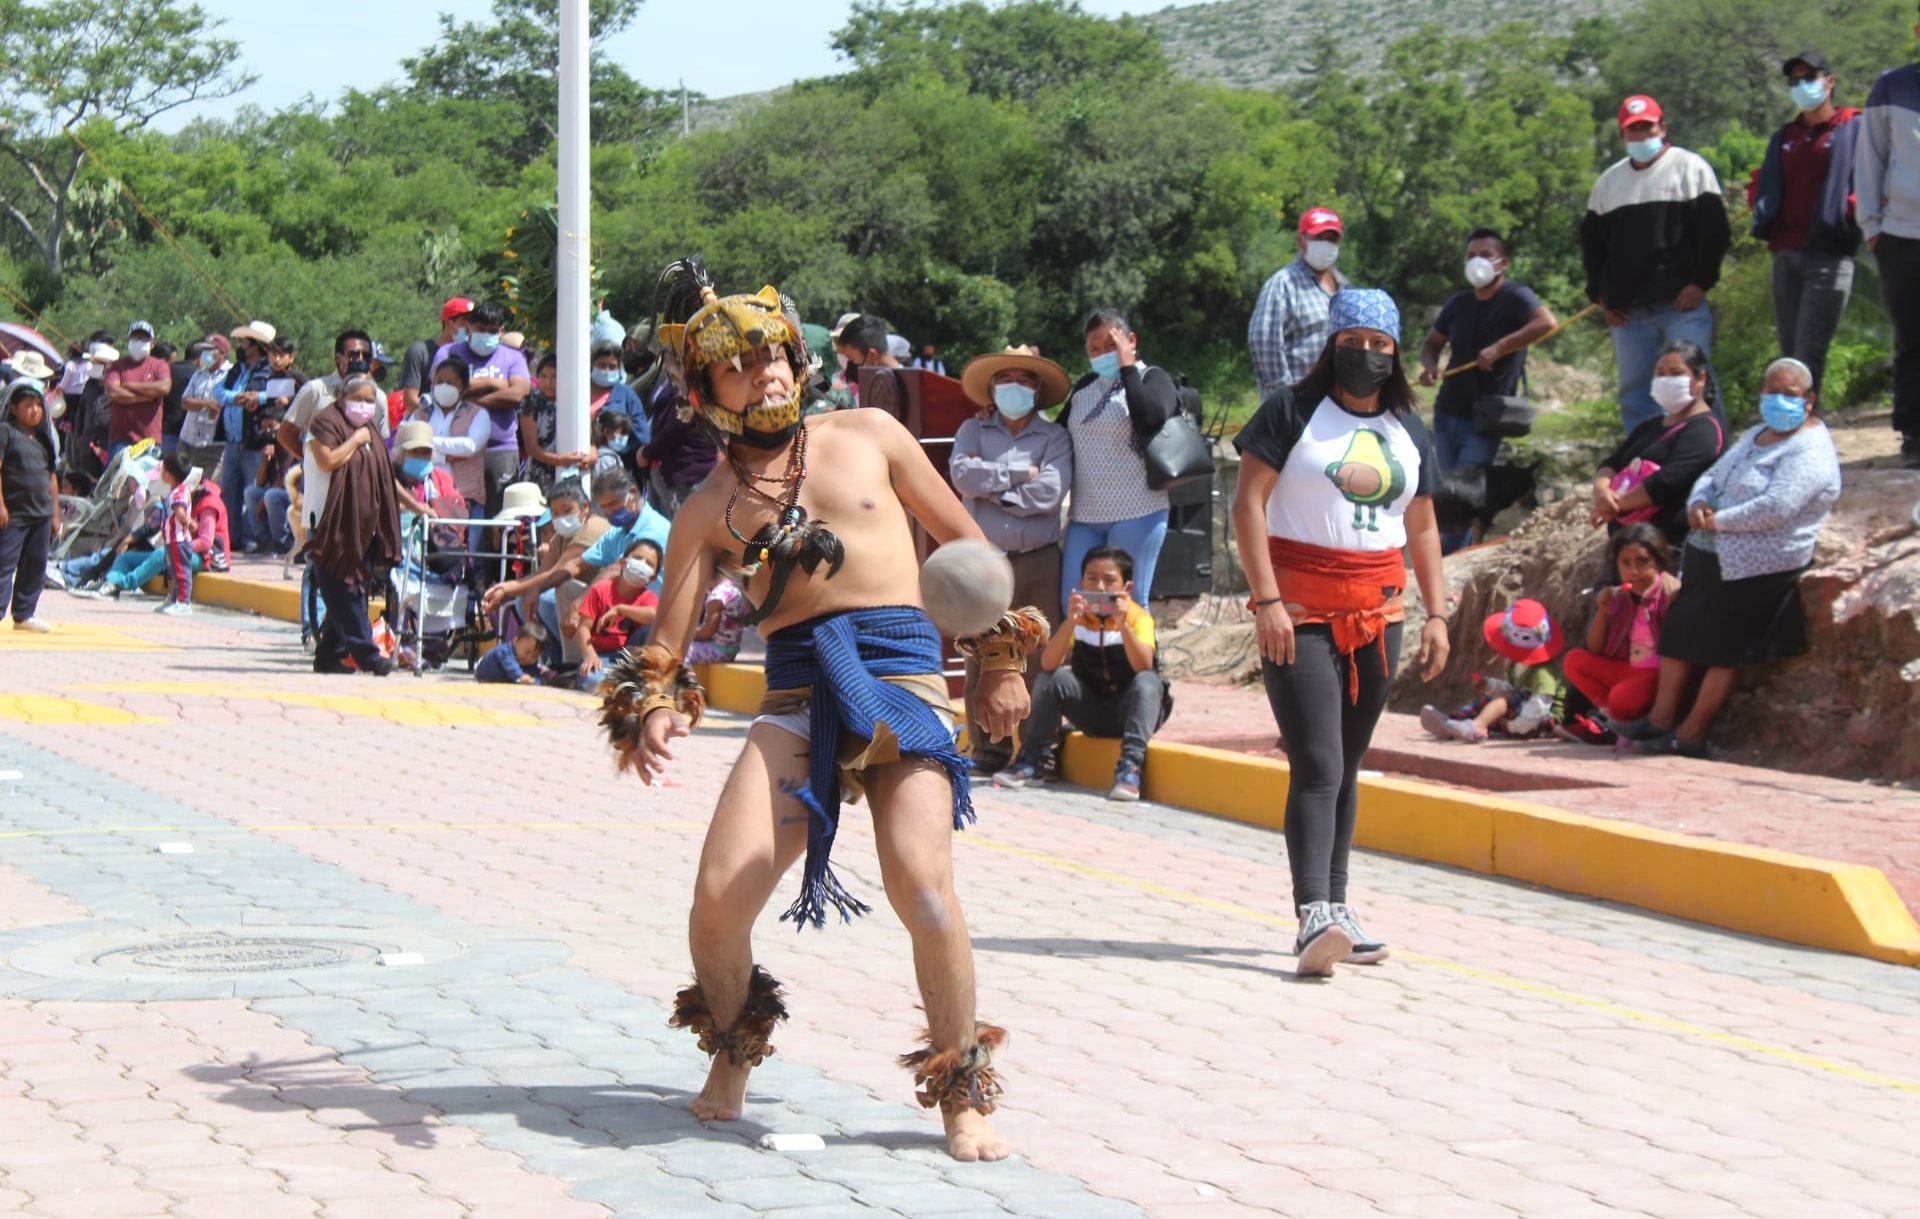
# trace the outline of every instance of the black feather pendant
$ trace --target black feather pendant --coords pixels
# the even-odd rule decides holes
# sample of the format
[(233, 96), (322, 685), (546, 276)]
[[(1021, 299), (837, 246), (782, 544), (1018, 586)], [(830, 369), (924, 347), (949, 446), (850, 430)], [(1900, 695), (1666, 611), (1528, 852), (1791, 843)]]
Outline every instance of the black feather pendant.
[(810, 577), (817, 575), (822, 565), (826, 565), (825, 579), (833, 579), (845, 562), (845, 546), (824, 521), (808, 521), (805, 509), (796, 504), (783, 512), (781, 520), (771, 523), (761, 530), (747, 544), (743, 553), (743, 564), (749, 566), (762, 562), (772, 565), (772, 579), (766, 599), (744, 623), (754, 625), (766, 619), (777, 608), (793, 571), (797, 566)]

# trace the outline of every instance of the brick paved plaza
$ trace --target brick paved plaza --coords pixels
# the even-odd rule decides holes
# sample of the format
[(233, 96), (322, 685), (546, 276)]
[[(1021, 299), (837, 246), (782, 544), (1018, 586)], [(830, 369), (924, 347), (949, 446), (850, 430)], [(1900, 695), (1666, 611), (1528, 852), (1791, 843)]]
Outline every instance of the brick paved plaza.
[[(705, 1068), (691, 1038), (665, 1026), (665, 1002), (688, 975), (683, 921), (703, 826), (745, 725), (722, 715), (680, 748), (672, 786), (652, 790), (614, 776), (582, 697), (435, 678), (315, 678), (292, 627), (215, 612), (184, 620), (58, 598), (55, 636), (0, 636), (0, 1214), (105, 1219), (804, 1217), (976, 1216), (1351, 1219), (1920, 1216), (1920, 971), (1767, 942), (1377, 855), (1357, 860), (1357, 903), (1397, 956), (1319, 984), (1293, 981), (1286, 867), (1279, 835), (1152, 805), (1124, 807), (1072, 789), (979, 794), (980, 823), (954, 851), (979, 958), (981, 1015), (1010, 1029), (1002, 1126), (1018, 1156), (1000, 1165), (954, 1165), (894, 1060), (919, 1028), (905, 934), (885, 908), (863, 814), (849, 816), (835, 858), (849, 884), (882, 908), (858, 925), (798, 936), (766, 915), (758, 953), (793, 992), (777, 1055), (755, 1074), (745, 1121), (703, 1128), (687, 1110)], [(820, 1135), (820, 1150), (763, 1150), (767, 1133)]]

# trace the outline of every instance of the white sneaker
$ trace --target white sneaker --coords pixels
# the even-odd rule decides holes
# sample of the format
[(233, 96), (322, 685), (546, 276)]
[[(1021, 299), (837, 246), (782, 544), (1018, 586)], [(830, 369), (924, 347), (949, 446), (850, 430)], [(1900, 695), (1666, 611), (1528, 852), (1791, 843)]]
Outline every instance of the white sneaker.
[(170, 600), (157, 608), (156, 612), (162, 614), (170, 616), (191, 616), (194, 612), (193, 606), (189, 603), (179, 602)]
[(14, 620), (13, 629), (17, 631), (24, 631), (36, 633), (50, 633), (53, 629), (48, 623), (35, 617), (24, 620)]
[(1299, 976), (1332, 976), (1336, 962), (1346, 961), (1355, 945), (1347, 931), (1335, 920), (1328, 902), (1313, 902), (1298, 908), (1299, 928), (1295, 948), (1298, 959), (1297, 972)]

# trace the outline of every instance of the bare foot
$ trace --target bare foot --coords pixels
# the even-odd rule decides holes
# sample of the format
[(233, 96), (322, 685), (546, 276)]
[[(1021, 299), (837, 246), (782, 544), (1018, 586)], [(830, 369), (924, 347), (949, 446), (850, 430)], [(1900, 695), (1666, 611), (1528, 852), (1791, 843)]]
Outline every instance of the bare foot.
[(708, 1079), (700, 1094), (691, 1101), (692, 1112), (700, 1121), (730, 1121), (739, 1119), (744, 1109), (750, 1067), (733, 1065), (727, 1055), (723, 1053), (713, 1058)]
[(998, 1135), (986, 1117), (969, 1108), (955, 1113), (942, 1112), (951, 1155), (958, 1161), (966, 1162), (1002, 1160), (1008, 1156), (1010, 1149), (1005, 1140)]

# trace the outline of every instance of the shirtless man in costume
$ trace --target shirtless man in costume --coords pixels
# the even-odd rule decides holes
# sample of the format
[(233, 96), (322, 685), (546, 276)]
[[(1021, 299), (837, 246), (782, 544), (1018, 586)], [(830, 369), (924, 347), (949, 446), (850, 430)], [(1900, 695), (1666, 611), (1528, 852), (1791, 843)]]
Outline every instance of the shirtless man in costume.
[[(937, 633), (923, 610), (910, 516), (940, 543), (982, 535), (910, 433), (885, 411), (861, 410), (802, 417), (809, 360), (794, 309), (770, 287), (753, 296), (716, 297), (697, 258), (671, 264), (660, 280), (656, 336), (688, 411), (709, 423), (723, 441), (724, 460), (677, 512), (666, 552), (665, 591), (649, 646), (625, 653), (602, 684), (603, 721), (622, 764), (651, 784), (671, 759), (671, 742), (697, 723), (705, 698), (681, 658), (699, 616), (705, 576), (717, 562), (742, 569), (768, 645), (768, 696), (728, 780), (705, 840), (689, 921), (695, 985), (679, 993), (671, 1023), (695, 1033), (714, 1062), (692, 1110), (705, 1121), (740, 1117), (750, 1069), (772, 1051), (767, 1038), (786, 1012), (779, 984), (753, 961), (750, 930), (787, 868), (806, 855), (803, 891), (782, 919), (820, 928), (830, 908), (846, 920), (869, 909), (834, 876), (829, 860), (843, 788), (870, 800), (886, 897), (912, 937), (915, 968), (929, 1027), (927, 1046), (903, 1057), (923, 1106), (940, 1108), (954, 1158), (998, 1160), (1009, 1150), (988, 1122), (1000, 1089), (990, 1060), (1005, 1031), (976, 1021), (972, 949), (951, 872), (951, 833), (972, 819), (967, 763), (955, 749)], [(1021, 669), (1048, 630), (1037, 610), (1020, 610), (964, 646), (982, 660), (981, 717), (995, 738), (1009, 736), (1028, 710)]]

